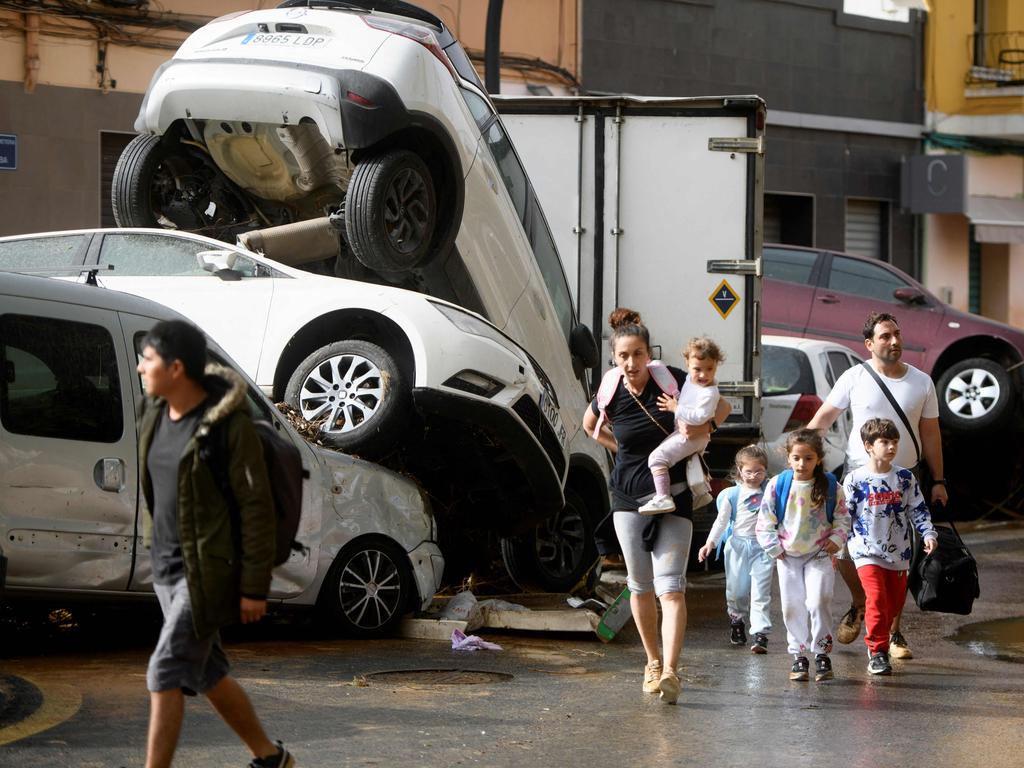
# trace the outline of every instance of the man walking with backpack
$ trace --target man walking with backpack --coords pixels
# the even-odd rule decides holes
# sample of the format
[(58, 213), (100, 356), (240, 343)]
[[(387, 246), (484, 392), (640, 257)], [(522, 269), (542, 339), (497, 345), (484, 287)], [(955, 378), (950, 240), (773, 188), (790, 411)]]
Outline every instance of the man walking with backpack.
[[(870, 418), (892, 419), (900, 433), (898, 451), (893, 463), (912, 470), (921, 482), (922, 458), (931, 475), (930, 503), (944, 505), (947, 501), (937, 398), (933, 382), (927, 374), (901, 360), (903, 348), (901, 332), (895, 317), (888, 313), (873, 312), (868, 316), (863, 329), (865, 345), (872, 357), (863, 364), (851, 367), (839, 377), (827, 399), (806, 426), (824, 433), (848, 407), (853, 421), (846, 452), (846, 468), (848, 472), (867, 463), (868, 455), (860, 436), (861, 428)], [(851, 594), (853, 603), (837, 627), (837, 641), (849, 644), (859, 635), (864, 618), (866, 597), (852, 560), (842, 557), (838, 562), (839, 571)], [(913, 655), (900, 629), (901, 613), (892, 621), (889, 651), (893, 658), (910, 659)]]
[[(147, 394), (140, 421), (139, 462), (143, 494), (149, 514), (144, 518), (144, 542), (150, 547), (155, 589), (164, 615), (164, 624), (146, 674), (151, 706), (146, 768), (164, 768), (171, 765), (183, 722), (185, 695), (203, 694), (252, 752), (251, 768), (291, 768), (296, 762), (280, 742), (271, 743), (242, 687), (229, 674), (229, 664), (220, 643), (219, 629), (237, 621), (248, 624), (264, 617), (275, 552), (275, 512), (260, 443), (248, 412), (245, 383), (236, 373), (220, 366), (206, 366), (206, 340), (198, 329), (183, 321), (159, 322), (144, 339), (139, 371)], [(226, 432), (228, 479), (233, 500), (226, 500), (209, 468), (209, 452), (219, 430)]]

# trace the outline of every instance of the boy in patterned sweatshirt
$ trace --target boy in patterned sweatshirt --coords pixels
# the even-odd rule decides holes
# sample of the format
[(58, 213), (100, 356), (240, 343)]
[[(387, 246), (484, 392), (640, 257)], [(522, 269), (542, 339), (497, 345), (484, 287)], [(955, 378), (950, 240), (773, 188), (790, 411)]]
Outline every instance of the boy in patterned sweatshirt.
[(867, 629), (865, 640), (869, 654), (868, 673), (887, 676), (892, 670), (889, 658), (890, 624), (902, 609), (907, 591), (907, 578), (912, 552), (911, 525), (915, 527), (924, 540), (924, 551), (929, 554), (937, 548), (937, 538), (928, 509), (916, 479), (911, 470), (894, 465), (900, 435), (895, 423), (887, 419), (872, 418), (865, 423), (859, 432), (869, 459), (867, 463), (849, 473), (844, 481), (844, 491), (852, 519), (852, 531), (847, 547), (867, 596), (865, 617)]

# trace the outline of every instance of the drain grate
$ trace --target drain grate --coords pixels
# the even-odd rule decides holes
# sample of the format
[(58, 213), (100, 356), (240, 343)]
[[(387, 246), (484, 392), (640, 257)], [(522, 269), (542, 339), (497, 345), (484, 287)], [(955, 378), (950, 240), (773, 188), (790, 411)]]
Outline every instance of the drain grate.
[(370, 673), (365, 675), (366, 681), (371, 684), (426, 686), (469, 685), (481, 685), (507, 682), (513, 679), (513, 675), (507, 673), (462, 669), (421, 669), (417, 670), (395, 670)]

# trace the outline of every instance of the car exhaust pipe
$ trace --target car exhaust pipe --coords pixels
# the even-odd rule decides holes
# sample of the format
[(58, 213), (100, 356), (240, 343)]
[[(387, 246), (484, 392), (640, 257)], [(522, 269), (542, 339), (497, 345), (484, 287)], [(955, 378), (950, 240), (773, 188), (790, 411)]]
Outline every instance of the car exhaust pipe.
[(330, 216), (245, 232), (238, 236), (239, 242), (247, 248), (288, 266), (297, 266), (316, 261), (335, 258), (341, 254), (342, 247), (340, 234), (333, 224)]

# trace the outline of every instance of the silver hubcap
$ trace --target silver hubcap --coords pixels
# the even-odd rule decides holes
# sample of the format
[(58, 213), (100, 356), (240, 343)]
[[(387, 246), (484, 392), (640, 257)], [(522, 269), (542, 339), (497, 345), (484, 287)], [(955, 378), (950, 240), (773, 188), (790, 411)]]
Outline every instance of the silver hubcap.
[(948, 384), (944, 394), (947, 406), (952, 413), (964, 419), (976, 419), (984, 416), (991, 411), (1001, 396), (1001, 389), (998, 382), (992, 374), (985, 370), (976, 368), (963, 371), (956, 375)]
[(299, 406), (302, 416), (309, 421), (323, 421), (321, 429), (325, 432), (350, 432), (364, 425), (380, 408), (384, 395), (384, 384), (382, 372), (374, 363), (364, 357), (354, 354), (347, 354), (328, 358), (313, 369), (303, 382), (299, 395)]
[(372, 549), (359, 552), (346, 565), (339, 581), (339, 600), (343, 612), (351, 624), (366, 629), (372, 629), (382, 626), (399, 610), (402, 598), (400, 574), (396, 565), (386, 553)]

